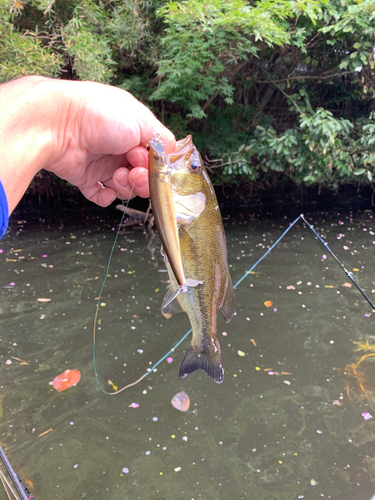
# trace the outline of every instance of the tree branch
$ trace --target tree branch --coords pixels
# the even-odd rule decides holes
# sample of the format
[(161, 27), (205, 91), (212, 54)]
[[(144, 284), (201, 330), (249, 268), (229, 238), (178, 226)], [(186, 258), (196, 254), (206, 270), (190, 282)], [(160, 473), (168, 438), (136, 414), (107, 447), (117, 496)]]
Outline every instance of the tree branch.
[[(205, 103), (202, 107), (201, 107), (204, 112), (207, 108), (219, 94), (221, 89), (217, 89), (214, 93)], [(240, 64), (232, 71), (231, 76), (232, 76), (239, 72), (242, 68), (246, 66), (246, 64), (250, 61), (247, 59), (241, 64)], [(191, 123), (191, 121), (195, 119), (194, 117), (191, 117), (187, 120), (187, 124)], [(222, 76), (226, 73), (224, 72), (218, 76)]]
[(274, 84), (291, 81), (294, 80), (301, 80), (310, 79), (323, 80), (331, 78), (338, 76), (342, 76), (348, 74), (352, 74), (355, 72), (351, 71), (346, 71), (346, 72), (331, 74), (324, 76), (297, 76), (283, 79), (275, 80), (256, 80), (256, 83), (274, 83)]

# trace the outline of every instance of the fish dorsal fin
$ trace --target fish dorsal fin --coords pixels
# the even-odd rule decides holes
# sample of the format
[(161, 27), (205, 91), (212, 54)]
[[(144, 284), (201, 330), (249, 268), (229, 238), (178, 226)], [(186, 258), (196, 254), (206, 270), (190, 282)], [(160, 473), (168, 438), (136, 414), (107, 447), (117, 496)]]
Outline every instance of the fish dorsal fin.
[(229, 323), (233, 317), (234, 314), (236, 309), (235, 295), (232, 283), (230, 276), (229, 277), (229, 283), (226, 292), (223, 304), (221, 308), (221, 311), (223, 316), (226, 323)]
[(180, 304), (177, 299), (178, 294), (180, 293), (180, 289), (178, 287), (178, 289), (174, 291), (170, 288), (164, 298), (163, 305), (162, 303), (161, 310), (162, 314), (168, 319), (174, 314), (176, 314), (183, 311)]

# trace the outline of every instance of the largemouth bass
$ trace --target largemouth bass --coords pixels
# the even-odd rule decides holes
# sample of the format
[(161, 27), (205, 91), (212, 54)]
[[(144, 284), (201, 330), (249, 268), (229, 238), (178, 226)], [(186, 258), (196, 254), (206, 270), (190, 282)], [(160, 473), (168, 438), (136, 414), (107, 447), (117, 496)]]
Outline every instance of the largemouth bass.
[(233, 287), (228, 267), (226, 240), (220, 212), (215, 193), (199, 153), (193, 144), (191, 136), (177, 142), (175, 152), (166, 157), (159, 140), (156, 136), (151, 142), (149, 171), (151, 202), (156, 224), (162, 241), (163, 253), (171, 284), (162, 306), (162, 314), (169, 319), (174, 314), (183, 311), (187, 313), (192, 327), (192, 339), (178, 374), (182, 378), (196, 370), (203, 370), (214, 382), (221, 383), (224, 377), (220, 346), (217, 336), (217, 316), (220, 309), (226, 322), (231, 320), (235, 311), (235, 299)]
[(151, 203), (159, 235), (170, 266), (178, 283), (178, 287), (175, 292), (174, 297), (169, 299), (172, 301), (179, 292), (187, 292), (187, 286), (195, 287), (203, 282), (185, 278), (181, 257), (178, 230), (178, 226), (174, 206), (172, 188), (172, 180), (169, 160), (164, 153), (164, 149), (161, 142), (159, 134), (156, 133), (150, 144), (150, 152), (149, 175), (150, 195)]

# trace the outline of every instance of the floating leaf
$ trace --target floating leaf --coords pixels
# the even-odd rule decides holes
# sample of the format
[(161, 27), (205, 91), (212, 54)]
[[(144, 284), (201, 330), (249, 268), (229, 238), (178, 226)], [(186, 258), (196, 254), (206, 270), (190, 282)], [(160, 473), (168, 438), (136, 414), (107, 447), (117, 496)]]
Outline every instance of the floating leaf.
[(80, 372), (76, 369), (72, 370), (67, 369), (61, 374), (55, 377), (51, 385), (59, 392), (60, 392), (76, 385), (77, 385), (80, 380), (81, 376)]
[(112, 387), (115, 392), (116, 390), (117, 392), (118, 388), (111, 380), (108, 380), (108, 384)]
[(42, 302), (48, 302), (52, 300), (49, 298), (37, 298), (37, 301)]
[(344, 287), (348, 287), (348, 288), (352, 287), (352, 284), (350, 283), (345, 283), (341, 285)]
[(53, 428), (51, 428), (47, 430), (38, 435), (39, 438), (43, 436), (52, 431), (53, 431)]
[(240, 350), (237, 351), (237, 352), (239, 356), (244, 357), (245, 356), (245, 352), (244, 352)]
[(181, 391), (174, 396), (171, 401), (172, 405), (173, 406), (180, 411), (184, 412), (188, 411), (190, 404), (190, 399), (186, 392), (182, 391)]
[(362, 415), (365, 420), (369, 420), (369, 419), (373, 418), (371, 414), (367, 412), (363, 412)]
[(264, 304), (267, 308), (271, 307), (273, 303), (271, 302), (273, 301), (268, 300), (264, 302)]
[(14, 359), (20, 362), (21, 365), (28, 365), (29, 363), (17, 357), (12, 356), (12, 359)]

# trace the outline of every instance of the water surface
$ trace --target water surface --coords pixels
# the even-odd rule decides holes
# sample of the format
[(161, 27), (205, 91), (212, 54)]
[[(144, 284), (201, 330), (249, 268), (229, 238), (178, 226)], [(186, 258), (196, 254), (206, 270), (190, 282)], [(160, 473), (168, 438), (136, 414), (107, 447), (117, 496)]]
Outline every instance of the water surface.
[[(216, 384), (200, 371), (180, 381), (177, 374), (188, 343), (188, 339), (171, 355), (173, 363), (164, 362), (138, 385), (112, 397), (98, 390), (93, 368), (92, 339), (95, 309), (120, 215), (105, 212), (38, 218), (22, 212), (12, 218), (10, 233), (0, 242), (1, 294), (0, 309), (1, 443), (16, 471), (30, 486), (37, 499), (75, 500), (80, 499), (224, 500), (231, 499), (281, 500), (304, 499), (370, 500), (375, 495), (375, 443), (374, 362), (369, 356), (354, 370), (346, 367), (375, 350), (359, 350), (354, 342), (375, 344), (374, 315), (369, 305), (354, 287), (342, 286), (350, 281), (310, 230), (299, 222), (257, 268), (236, 288), (237, 314), (228, 326), (220, 317), (218, 328), (225, 370), (224, 384)], [(110, 379), (118, 388), (137, 379), (178, 341), (190, 327), (185, 313), (167, 320), (159, 313), (168, 278), (160, 254), (160, 242), (154, 232), (129, 226), (120, 232), (101, 301), (96, 348), (98, 377), (103, 387), (111, 393)], [(372, 211), (353, 212), (318, 212), (305, 214), (366, 292), (375, 300), (375, 226)], [(225, 220), (231, 274), (235, 283), (261, 256), (299, 214), (276, 211), (272, 213), (239, 213)], [(59, 394), (48, 383), (67, 368), (79, 370), (83, 376), (77, 386)], [(191, 398), (190, 413), (181, 413), (171, 406), (172, 396), (184, 389)]]

